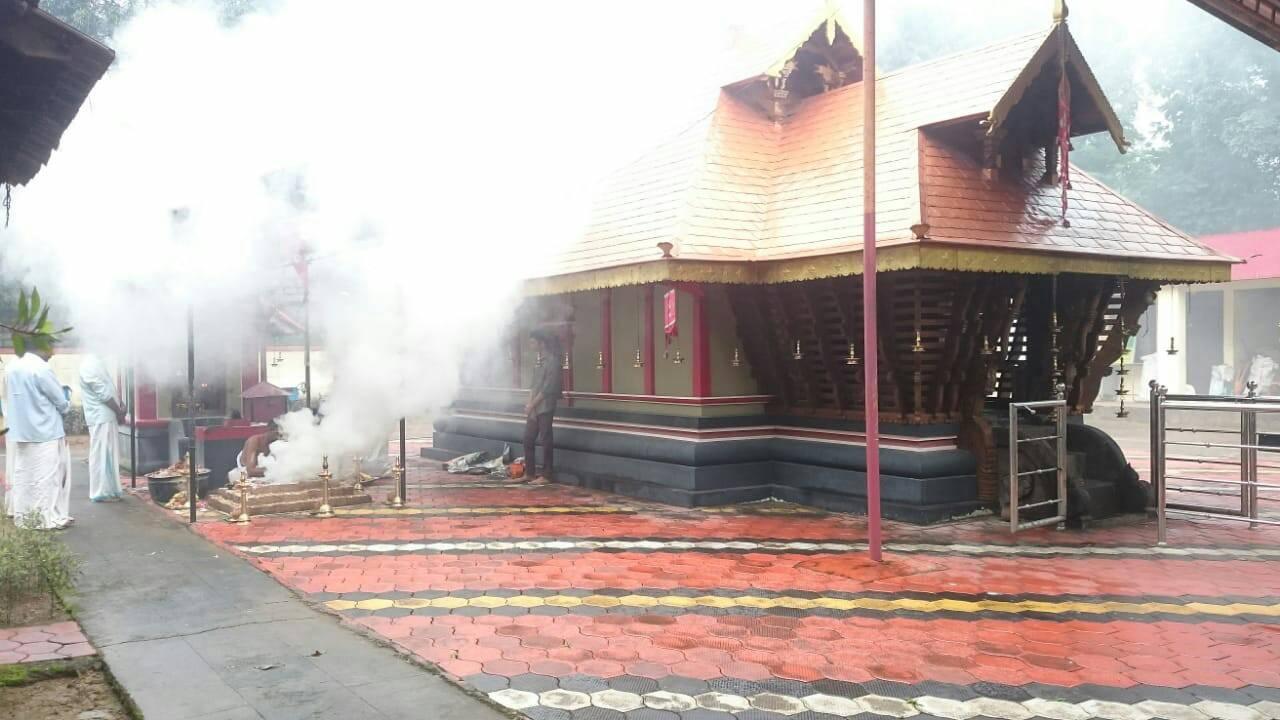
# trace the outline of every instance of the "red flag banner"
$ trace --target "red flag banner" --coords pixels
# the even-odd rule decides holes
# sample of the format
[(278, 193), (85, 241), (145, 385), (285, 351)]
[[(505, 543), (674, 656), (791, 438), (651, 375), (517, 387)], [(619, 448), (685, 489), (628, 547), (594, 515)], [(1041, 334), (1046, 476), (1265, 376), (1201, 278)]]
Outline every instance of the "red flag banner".
[(1062, 67), (1058, 91), (1058, 130), (1059, 162), (1059, 180), (1061, 187), (1061, 212), (1063, 224), (1069, 225), (1066, 215), (1068, 204), (1068, 191), (1070, 184), (1069, 158), (1071, 127), (1071, 89), (1065, 62)]
[(664, 334), (669, 344), (671, 338), (678, 336), (677, 319), (677, 289), (671, 289), (664, 294)]

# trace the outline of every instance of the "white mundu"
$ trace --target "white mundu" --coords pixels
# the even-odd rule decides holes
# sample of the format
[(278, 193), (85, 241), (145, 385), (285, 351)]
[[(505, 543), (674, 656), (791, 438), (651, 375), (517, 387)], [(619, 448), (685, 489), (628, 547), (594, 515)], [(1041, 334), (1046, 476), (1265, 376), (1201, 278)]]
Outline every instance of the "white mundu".
[(36, 354), (28, 352), (8, 367), (5, 383), (7, 418), (10, 430), (6, 437), (9, 452), (14, 453), (12, 502), (15, 521), (32, 523), (41, 528), (60, 528), (69, 524), (70, 460), (62, 416), (69, 408), (69, 399), (47, 362)]
[(112, 500), (122, 496), (117, 455), (119, 440), (118, 417), (109, 402), (119, 402), (115, 384), (105, 364), (95, 355), (87, 355), (82, 362), (80, 369), (80, 384), (83, 400), (83, 409), (90, 436), (89, 469), (89, 498), (94, 501)]

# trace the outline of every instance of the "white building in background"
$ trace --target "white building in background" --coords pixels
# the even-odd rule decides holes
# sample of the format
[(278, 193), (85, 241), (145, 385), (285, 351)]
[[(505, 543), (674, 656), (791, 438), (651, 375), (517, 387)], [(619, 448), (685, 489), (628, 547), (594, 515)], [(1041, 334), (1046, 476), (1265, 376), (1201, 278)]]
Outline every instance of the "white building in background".
[(1259, 383), (1259, 394), (1280, 394), (1280, 228), (1202, 237), (1199, 242), (1245, 262), (1233, 267), (1231, 282), (1163, 287), (1155, 305), (1143, 316), (1133, 355), (1142, 368), (1137, 400), (1145, 397), (1147, 379), (1157, 379), (1173, 391), (1188, 390), (1202, 394), (1243, 394), (1249, 379)]

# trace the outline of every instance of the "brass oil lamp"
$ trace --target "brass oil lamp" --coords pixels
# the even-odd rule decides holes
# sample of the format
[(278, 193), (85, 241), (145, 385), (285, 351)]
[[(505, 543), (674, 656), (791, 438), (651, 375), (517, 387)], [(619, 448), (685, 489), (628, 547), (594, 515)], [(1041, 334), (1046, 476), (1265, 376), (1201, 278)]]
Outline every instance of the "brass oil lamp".
[(333, 517), (335, 514), (330, 504), (330, 482), (332, 478), (332, 474), (329, 470), (328, 456), (324, 455), (322, 463), (322, 469), (319, 475), (322, 485), (322, 500), (320, 506), (312, 514), (313, 517), (324, 519)]

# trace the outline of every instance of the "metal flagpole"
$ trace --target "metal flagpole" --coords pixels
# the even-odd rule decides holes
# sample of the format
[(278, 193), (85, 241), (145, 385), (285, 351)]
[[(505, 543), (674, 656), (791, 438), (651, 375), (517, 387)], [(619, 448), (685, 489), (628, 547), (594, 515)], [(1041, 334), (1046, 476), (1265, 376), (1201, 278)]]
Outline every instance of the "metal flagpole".
[(137, 420), (136, 379), (136, 362), (131, 362), (126, 379), (128, 398), (128, 408), (130, 424), (130, 456), (131, 478), (131, 489), (137, 489), (137, 443), (136, 424)]
[(877, 293), (876, 272), (876, 195), (875, 174), (876, 166), (875, 131), (876, 96), (875, 41), (875, 0), (864, 0), (863, 128), (863, 288), (865, 379), (866, 480), (869, 557), (876, 562), (881, 561), (880, 472), (879, 441)]
[(314, 410), (312, 404), (311, 358), (310, 316), (309, 311), (309, 261), (304, 252), (302, 259), (303, 302), (304, 306), (304, 378), (306, 405), (309, 410)]
[(195, 379), (194, 324), (194, 305), (189, 303), (187, 314), (188, 398), (188, 417), (190, 425), (188, 436), (189, 485), (188, 490), (189, 512), (189, 523), (196, 523), (197, 506), (197, 480), (196, 457), (196, 421), (195, 408), (196, 402), (194, 397)]

